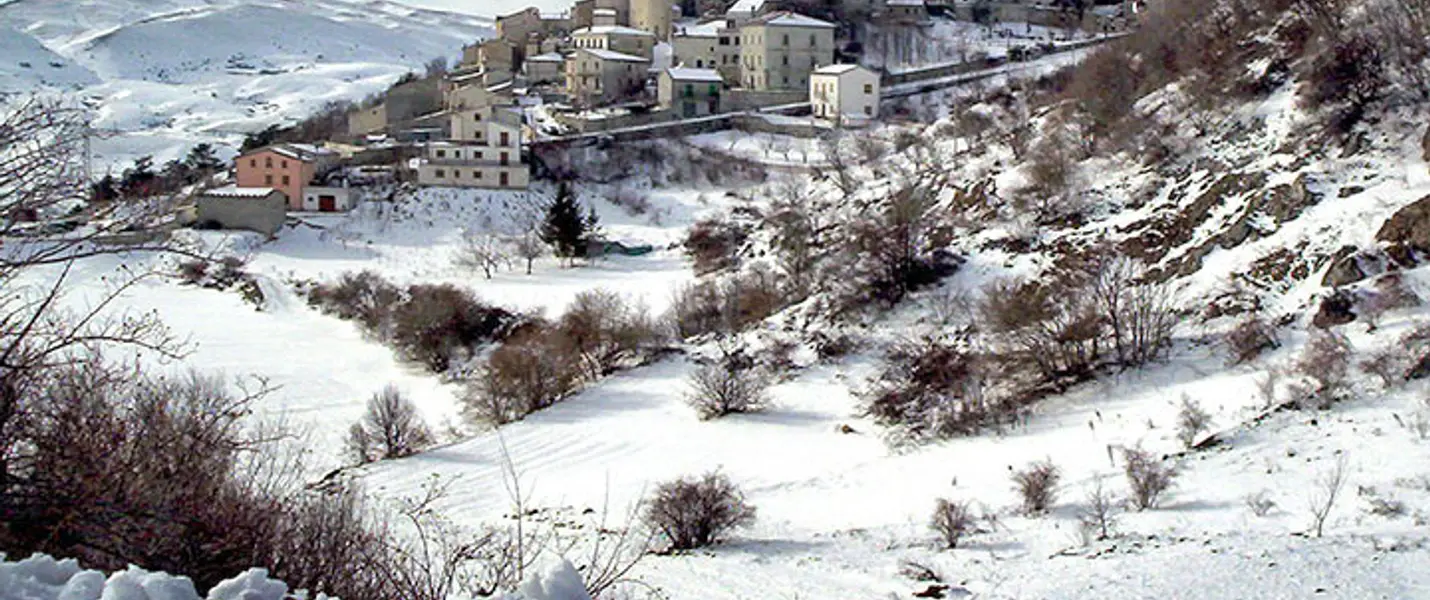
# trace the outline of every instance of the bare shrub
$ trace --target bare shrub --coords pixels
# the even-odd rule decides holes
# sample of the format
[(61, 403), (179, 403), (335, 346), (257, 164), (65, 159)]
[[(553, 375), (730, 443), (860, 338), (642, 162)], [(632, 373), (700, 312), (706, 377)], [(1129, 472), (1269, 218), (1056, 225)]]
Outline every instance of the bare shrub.
[(677, 335), (683, 339), (715, 332), (728, 333), (738, 332), (765, 319), (785, 305), (785, 296), (779, 286), (780, 277), (766, 268), (755, 267), (737, 274), (728, 275), (713, 281), (708, 280), (680, 288), (676, 293), (667, 317)]
[(1062, 471), (1049, 460), (1030, 463), (1025, 469), (1014, 472), (1012, 476), (1014, 486), (1022, 501), (1022, 509), (1025, 514), (1034, 515), (1045, 513), (1056, 499)]
[(1035, 370), (1039, 377), (1048, 382), (1079, 381), (1091, 378), (1100, 358), (1100, 343), (1104, 335), (1103, 324), (1090, 298), (1074, 284), (1066, 280), (1021, 283), (1006, 281), (994, 282), (982, 290), (983, 300), (980, 311), (999, 344), (1005, 348), (999, 350), (1006, 358)]
[(415, 405), (394, 386), (389, 385), (369, 399), (364, 416), (350, 428), (346, 449), (351, 459), (361, 464), (379, 460), (405, 457), (416, 453), (435, 442), (431, 431), (418, 414)]
[(204, 260), (196, 259), (182, 261), (179, 265), (178, 270), (178, 276), (181, 282), (190, 285), (197, 285), (202, 283), (208, 276), (208, 262)]
[(1245, 504), (1252, 514), (1258, 517), (1266, 517), (1276, 507), (1276, 503), (1269, 497), (1269, 492), (1265, 490), (1261, 490), (1256, 493), (1246, 495), (1243, 499)]
[(1323, 534), (1325, 524), (1345, 484), (1347, 473), (1348, 462), (1344, 454), (1337, 458), (1335, 465), (1330, 469), (1318, 476), (1315, 482), (1315, 488), (1307, 501), (1311, 519), (1311, 531), (1315, 537), (1320, 538)]
[(1325, 38), (1326, 47), (1320, 50), (1309, 63), (1309, 71), (1306, 76), (1307, 85), (1302, 89), (1302, 99), (1311, 108), (1331, 107), (1329, 124), (1337, 132), (1347, 132), (1364, 117), (1371, 104), (1385, 96), (1387, 85), (1379, 46), (1362, 31)]
[(542, 327), (534, 325), (508, 339), (491, 353), (468, 387), (464, 399), (468, 415), (475, 420), (496, 425), (510, 423), (538, 410), (551, 406), (573, 392), (579, 385), (583, 371), (579, 358), (563, 350)]
[(1135, 509), (1144, 510), (1155, 507), (1163, 494), (1172, 486), (1177, 472), (1173, 467), (1164, 464), (1150, 453), (1138, 447), (1124, 449), (1124, 470), (1131, 494), (1130, 501)]
[(665, 537), (671, 551), (682, 551), (709, 546), (731, 530), (750, 524), (755, 519), (756, 510), (745, 502), (744, 495), (727, 476), (718, 472), (710, 472), (700, 477), (688, 477), (662, 483), (657, 487), (654, 497), (647, 506), (645, 521)]
[(1406, 348), (1398, 345), (1390, 345), (1370, 351), (1366, 357), (1359, 362), (1360, 369), (1369, 374), (1375, 375), (1386, 389), (1393, 389), (1403, 383), (1405, 374), (1411, 363), (1410, 357)]
[(1260, 314), (1252, 314), (1244, 317), (1226, 333), (1223, 341), (1229, 353), (1228, 362), (1232, 365), (1245, 364), (1255, 360), (1265, 352), (1279, 347), (1280, 343), (1276, 335), (1275, 327)]
[(909, 176), (883, 201), (871, 204), (860, 217), (849, 222), (846, 234), (850, 241), (851, 262), (860, 283), (854, 290), (860, 295), (863, 303), (880, 302), (892, 307), (910, 292), (934, 283), (957, 270), (958, 261), (944, 249), (952, 241), (952, 230), (945, 215), (938, 208), (940, 183), (927, 173), (928, 167), (919, 161), (912, 167), (917, 173)]
[(470, 292), (450, 284), (419, 284), (408, 287), (405, 300), (393, 310), (392, 343), (408, 357), (422, 364), (435, 373), (447, 372), (453, 361), (467, 354), (476, 343), (494, 340), (514, 319), (513, 315), (505, 310), (484, 305)]
[(896, 344), (885, 357), (882, 371), (869, 382), (869, 386), (863, 395), (863, 413), (882, 425), (893, 427), (899, 436), (914, 441), (932, 440), (977, 433), (986, 427), (1012, 422), (1016, 414), (1016, 404), (992, 398), (988, 395), (979, 359), (971, 350), (966, 339), (930, 337)]
[(1199, 402), (1184, 394), (1182, 398), (1177, 418), (1176, 433), (1178, 439), (1184, 447), (1189, 449), (1196, 445), (1202, 435), (1210, 429), (1212, 420), (1211, 415), (1202, 408)]
[(316, 285), (308, 294), (308, 302), (323, 311), (343, 319), (355, 321), (367, 332), (380, 338), (386, 337), (389, 328), (392, 308), (403, 300), (402, 290), (388, 282), (375, 272), (363, 271), (356, 273), (344, 273), (335, 283)]
[(764, 409), (768, 401), (766, 392), (770, 384), (768, 376), (754, 362), (737, 349), (722, 347), (720, 357), (714, 363), (698, 365), (691, 373), (688, 380), (689, 390), (685, 399), (696, 410), (700, 420), (711, 420), (732, 414), (758, 412)]
[(693, 259), (695, 274), (700, 275), (732, 267), (738, 264), (738, 252), (748, 235), (746, 230), (727, 220), (712, 218), (699, 221), (690, 228), (683, 244), (687, 255)]
[(1087, 289), (1110, 334), (1118, 365), (1140, 366), (1158, 359), (1170, 345), (1172, 333), (1177, 321), (1173, 308), (1170, 291), (1165, 284), (1145, 281), (1146, 270), (1141, 264), (1122, 256), (1114, 256), (1096, 262)]
[(1302, 406), (1309, 406), (1324, 410), (1336, 402), (1346, 399), (1350, 393), (1349, 372), (1352, 348), (1348, 339), (1340, 333), (1320, 330), (1314, 332), (1295, 364), (1295, 372), (1310, 385), (1300, 390)]
[(626, 360), (637, 360), (663, 340), (646, 307), (632, 302), (619, 294), (606, 290), (588, 290), (578, 294), (556, 325), (553, 331), (561, 342), (569, 346), (569, 352), (580, 358), (588, 379), (593, 380), (610, 373)]
[(1104, 485), (1103, 479), (1100, 475), (1094, 479), (1093, 485), (1089, 490), (1085, 498), (1086, 504), (1079, 516), (1079, 523), (1084, 537), (1090, 540), (1101, 541), (1110, 539), (1113, 534), (1117, 519), (1117, 501)]
[(968, 501), (956, 501), (940, 498), (935, 501), (935, 507), (929, 522), (929, 528), (937, 534), (945, 549), (956, 549), (960, 539), (976, 531), (976, 519)]

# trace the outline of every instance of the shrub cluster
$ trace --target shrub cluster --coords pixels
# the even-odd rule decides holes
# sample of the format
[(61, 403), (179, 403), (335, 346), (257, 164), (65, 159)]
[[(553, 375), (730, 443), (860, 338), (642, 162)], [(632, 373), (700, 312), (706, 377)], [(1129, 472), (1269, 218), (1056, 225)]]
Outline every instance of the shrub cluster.
[(421, 418), (412, 402), (393, 385), (370, 397), (364, 416), (350, 428), (346, 449), (351, 459), (360, 464), (381, 460), (410, 456), (433, 444), (435, 440), (431, 431)]
[(450, 284), (418, 284), (401, 289), (371, 271), (344, 274), (335, 283), (314, 285), (308, 292), (308, 302), (326, 313), (357, 322), (368, 335), (390, 344), (408, 358), (438, 373), (446, 372), (474, 352), (476, 346), (504, 338), (510, 328), (519, 321), (518, 316), (504, 309), (485, 304), (471, 292)]
[(683, 245), (686, 253), (694, 262), (694, 272), (700, 275), (732, 267), (738, 264), (738, 253), (749, 234), (745, 229), (725, 219), (709, 218), (697, 222), (689, 229)]
[(708, 279), (682, 287), (676, 293), (667, 317), (676, 335), (683, 339), (710, 333), (722, 332), (729, 333), (739, 331), (763, 320), (785, 306), (786, 295), (779, 285), (780, 277), (764, 266), (756, 266), (746, 270), (715, 279)]
[(597, 380), (622, 366), (649, 360), (666, 340), (645, 309), (612, 292), (596, 290), (579, 293), (565, 315), (555, 322), (538, 320), (527, 322), (491, 352), (468, 386), (465, 401), (469, 415), (477, 420), (499, 425), (512, 422), (564, 399), (586, 382)]
[(1035, 515), (1045, 513), (1056, 499), (1059, 483), (1061, 479), (1061, 470), (1049, 460), (1030, 463), (1025, 469), (1013, 473), (1012, 478), (1014, 487), (1022, 501), (1022, 509), (1026, 515)]
[(1135, 509), (1142, 510), (1155, 507), (1163, 495), (1172, 485), (1177, 474), (1175, 468), (1165, 464), (1149, 452), (1137, 447), (1124, 449), (1124, 470), (1130, 490), (1130, 501)]
[(770, 384), (769, 378), (763, 369), (741, 351), (722, 348), (722, 355), (715, 361), (697, 366), (690, 375), (687, 401), (696, 411), (701, 420), (715, 419), (732, 414), (762, 411), (767, 403), (766, 391)]
[(993, 398), (987, 393), (981, 360), (970, 348), (966, 339), (928, 338), (896, 345), (885, 357), (885, 365), (881, 373), (871, 381), (865, 394), (863, 412), (880, 424), (897, 428), (899, 434), (916, 441), (974, 434), (989, 426), (996, 426), (1014, 421), (1019, 407), (1016, 403)]

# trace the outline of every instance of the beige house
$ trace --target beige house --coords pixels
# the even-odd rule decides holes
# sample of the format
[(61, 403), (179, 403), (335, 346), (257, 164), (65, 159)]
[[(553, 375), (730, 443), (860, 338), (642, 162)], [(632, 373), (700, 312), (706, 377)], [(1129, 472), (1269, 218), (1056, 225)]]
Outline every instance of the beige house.
[(385, 133), (421, 117), (441, 110), (442, 104), (441, 80), (437, 76), (408, 82), (393, 87), (384, 94), (381, 102), (373, 106), (355, 109), (347, 115), (348, 134), (354, 137), (379, 133)]
[(922, 23), (929, 20), (929, 13), (925, 0), (885, 0), (882, 12), (882, 20), (888, 23), (906, 25)]
[(720, 38), (717, 27), (697, 26), (676, 32), (671, 38), (671, 44), (673, 52), (672, 65), (681, 66), (703, 69), (715, 69), (720, 62), (719, 47), (718, 42)]
[(619, 53), (642, 57), (649, 60), (653, 57), (653, 51), (656, 40), (654, 35), (646, 31), (618, 25), (612, 26), (594, 26), (572, 32), (572, 45), (577, 49), (595, 49), (613, 51)]
[(782, 11), (768, 14), (750, 21), (740, 28), (741, 46), (741, 83), (744, 88), (759, 91), (787, 91), (808, 89), (809, 74), (819, 67), (833, 63), (835, 24), (794, 13)]
[(613, 103), (639, 94), (644, 88), (650, 60), (646, 58), (598, 48), (578, 48), (566, 60), (566, 77), (567, 91), (571, 101), (580, 106), (597, 106)]
[(630, 27), (652, 33), (657, 40), (668, 40), (672, 33), (672, 25), (674, 9), (674, 2), (670, 0), (630, 0)]
[(810, 76), (810, 98), (813, 115), (817, 118), (828, 120), (837, 124), (856, 123), (878, 118), (881, 94), (879, 74), (860, 65), (829, 65), (815, 70)]
[(530, 85), (545, 84), (564, 84), (564, 71), (565, 57), (558, 53), (553, 52), (533, 56), (527, 59), (524, 64), (524, 68), (527, 81)]
[(453, 112), (452, 141), (429, 144), (418, 170), (418, 184), (432, 186), (471, 187), (505, 189), (527, 189), (531, 173), (522, 156), (522, 125), (520, 113), (508, 108), (491, 106), (472, 111)]
[(530, 7), (518, 12), (503, 16), (498, 16), (495, 21), (497, 38), (505, 40), (510, 43), (524, 46), (529, 36), (533, 33), (539, 33), (543, 31), (543, 18), (538, 8)]
[(718, 72), (712, 69), (703, 69), (676, 67), (663, 70), (658, 79), (658, 97), (660, 106), (665, 109), (675, 111), (677, 115), (683, 118), (706, 116), (720, 112), (720, 100), (724, 86), (724, 80)]
[(739, 28), (732, 19), (727, 21), (717, 29), (717, 43), (716, 47), (717, 63), (716, 67), (728, 83), (735, 85), (741, 85), (741, 38)]

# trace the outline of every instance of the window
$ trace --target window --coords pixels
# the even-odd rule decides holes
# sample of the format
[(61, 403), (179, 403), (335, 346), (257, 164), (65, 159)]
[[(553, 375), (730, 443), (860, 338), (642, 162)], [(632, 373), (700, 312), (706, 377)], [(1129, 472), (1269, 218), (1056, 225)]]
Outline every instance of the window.
[(509, 132), (500, 132), (500, 146), (510, 146)]
[(500, 155), (500, 165), (505, 166), (509, 164), (509, 156), (507, 152), (502, 152)]
[(437, 149), (439, 150), (436, 150), (435, 154), (437, 158), (445, 158), (446, 156), (446, 151), (441, 149)]
[(286, 160), (282, 160), (281, 163), (281, 168), (283, 169), (287, 169), (288, 167), (288, 163)]
[(273, 166), (273, 162), (271, 157), (266, 157), (265, 160), (265, 168), (272, 168)]
[(283, 186), (287, 186), (290, 185), (290, 176), (288, 175), (283, 175), (281, 179), (282, 183)]
[(693, 84), (685, 84), (684, 89), (684, 97), (692, 97), (694, 94), (694, 89)]
[(789, 83), (789, 77), (786, 75), (782, 77), (782, 80), (784, 85), (788, 85)]
[(255, 168), (257, 168), (257, 163), (256, 159), (250, 159), (250, 167)]
[(480, 112), (476, 113), (474, 113), (473, 117), (474, 121), (478, 122), (482, 121), (482, 116)]
[(864, 93), (867, 94), (872, 94), (873, 92), (873, 85), (871, 84), (865, 84), (864, 87)]
[(505, 187), (509, 185), (509, 176), (507, 172), (501, 172), (499, 176), (499, 186)]
[(479, 160), (483, 158), (483, 152), (479, 151), (475, 151), (474, 154), (474, 159), (478, 159)]
[(812, 49), (817, 46), (816, 37), (815, 33), (809, 36), (809, 45)]
[(436, 169), (434, 173), (435, 177), (439, 179), (445, 178), (445, 169)]
[(482, 179), (484, 174), (483, 171), (477, 170), (478, 171), (474, 171), (474, 178), (479, 180)]
[(787, 67), (790, 63), (789, 62), (789, 57), (788, 55), (784, 55), (783, 57), (782, 55), (782, 65)]
[(265, 185), (270, 186), (274, 185), (273, 184), (273, 177), (271, 174), (267, 174), (266, 176), (265, 174)]
[(782, 45), (786, 47), (790, 46), (790, 38), (788, 34), (784, 34), (782, 37)]
[(866, 105), (864, 108), (864, 112), (866, 116), (871, 116), (873, 115), (873, 111), (871, 106)]
[(461, 177), (461, 171), (457, 169), (453, 169), (453, 178), (458, 179), (462, 178)]
[(725, 36), (720, 36), (718, 42), (720, 46), (729, 46), (729, 38)]

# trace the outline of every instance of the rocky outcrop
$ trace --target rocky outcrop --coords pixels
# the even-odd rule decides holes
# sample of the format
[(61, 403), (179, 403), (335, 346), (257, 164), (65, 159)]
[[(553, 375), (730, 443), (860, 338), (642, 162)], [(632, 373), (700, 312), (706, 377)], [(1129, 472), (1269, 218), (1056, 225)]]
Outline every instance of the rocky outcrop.
[(1318, 311), (1312, 320), (1313, 326), (1324, 329), (1352, 322), (1356, 320), (1353, 297), (1346, 293), (1338, 291), (1322, 299)]
[(1430, 127), (1428, 127), (1422, 141), (1423, 157), (1425, 161), (1430, 161)]
[(1401, 209), (1388, 219), (1376, 235), (1376, 240), (1386, 245), (1386, 252), (1394, 262), (1403, 267), (1409, 267), (1418, 264), (1418, 255), (1430, 254), (1430, 195)]

